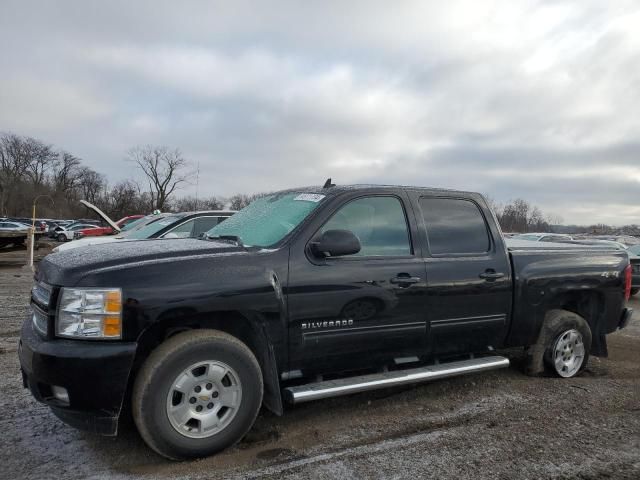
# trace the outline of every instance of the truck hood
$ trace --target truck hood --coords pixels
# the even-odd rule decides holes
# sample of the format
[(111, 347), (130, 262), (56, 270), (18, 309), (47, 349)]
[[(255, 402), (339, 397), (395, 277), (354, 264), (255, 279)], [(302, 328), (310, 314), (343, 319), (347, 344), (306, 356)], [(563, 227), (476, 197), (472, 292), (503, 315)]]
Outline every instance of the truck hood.
[(151, 239), (114, 242), (81, 247), (49, 254), (40, 262), (36, 276), (38, 280), (52, 285), (65, 286), (75, 286), (84, 276), (93, 275), (102, 271), (145, 265), (145, 264), (186, 260), (193, 260), (199, 257), (226, 257), (232, 255), (246, 255), (259, 250), (254, 248), (248, 249), (238, 246), (233, 243), (194, 239)]

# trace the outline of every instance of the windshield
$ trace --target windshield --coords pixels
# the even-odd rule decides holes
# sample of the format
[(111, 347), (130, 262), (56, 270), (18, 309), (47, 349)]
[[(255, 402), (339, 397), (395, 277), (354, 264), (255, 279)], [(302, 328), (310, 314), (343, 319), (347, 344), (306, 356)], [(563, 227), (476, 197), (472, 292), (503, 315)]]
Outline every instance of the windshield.
[(248, 206), (221, 223), (217, 225), (207, 232), (207, 236), (212, 237), (230, 235), (239, 237), (245, 246), (251, 246), (266, 247), (276, 244), (304, 220), (318, 205), (325, 196), (320, 194), (302, 193), (282, 193), (267, 196), (257, 199)]
[(135, 228), (148, 222), (149, 221), (149, 217), (142, 217), (140, 218), (125, 224), (121, 229), (120, 231), (123, 232), (129, 231)]
[(185, 215), (169, 215), (167, 216), (157, 217), (143, 225), (140, 225), (129, 230), (120, 236), (129, 239), (145, 239), (149, 238), (156, 233), (167, 226), (172, 224), (181, 219)]

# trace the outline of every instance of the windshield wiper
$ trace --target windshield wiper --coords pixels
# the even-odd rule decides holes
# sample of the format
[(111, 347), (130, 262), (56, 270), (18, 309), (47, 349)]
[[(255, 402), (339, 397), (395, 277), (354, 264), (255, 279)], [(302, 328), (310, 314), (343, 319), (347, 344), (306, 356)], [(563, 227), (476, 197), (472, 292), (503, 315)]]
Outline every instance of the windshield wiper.
[(210, 236), (206, 234), (205, 235), (205, 239), (213, 240), (217, 240), (230, 241), (235, 242), (237, 246), (242, 247), (244, 247), (242, 240), (239, 236), (233, 235), (226, 235)]

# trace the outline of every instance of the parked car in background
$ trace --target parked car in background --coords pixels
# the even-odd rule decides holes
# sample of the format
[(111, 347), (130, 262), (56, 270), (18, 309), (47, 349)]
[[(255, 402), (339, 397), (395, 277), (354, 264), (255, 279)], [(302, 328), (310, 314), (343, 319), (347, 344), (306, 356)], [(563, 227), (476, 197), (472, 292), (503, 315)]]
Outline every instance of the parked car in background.
[(93, 228), (97, 228), (97, 226), (88, 224), (81, 223), (77, 223), (68, 227), (63, 228), (57, 231), (55, 238), (60, 242), (64, 242), (68, 241), (73, 240), (76, 232), (80, 230)]
[(570, 235), (563, 234), (547, 233), (527, 233), (523, 234), (512, 235), (510, 238), (518, 240), (522, 240), (542, 242), (564, 242), (574, 240)]
[(5, 219), (0, 221), (0, 248), (9, 244), (22, 244), (25, 242), (30, 231), (30, 227), (21, 223)]
[(589, 239), (577, 239), (579, 240), (574, 240), (569, 243), (571, 243), (580, 245), (599, 246), (618, 249), (619, 250), (627, 250), (627, 246), (620, 242), (611, 240)]
[(86, 225), (96, 227), (100, 226), (101, 222), (98, 220), (84, 219), (79, 220), (66, 220), (58, 222), (56, 227), (49, 231), (49, 236), (53, 238), (58, 238), (58, 234), (63, 230), (67, 230), (78, 225)]
[(134, 222), (139, 219), (144, 217), (144, 215), (133, 215), (124, 217), (116, 222), (116, 226), (118, 226), (120, 230), (115, 230), (110, 226), (102, 226), (95, 228), (84, 229), (76, 231), (75, 239), (78, 239), (89, 236), (99, 236), (110, 235), (118, 233), (122, 231), (126, 225), (130, 224)]
[(632, 284), (631, 295), (637, 295), (640, 291), (640, 244), (636, 244), (628, 247), (627, 252), (628, 253), (632, 269)]
[(29, 227), (34, 226), (37, 233), (43, 233), (46, 228), (46, 224), (40, 220), (36, 218), (35, 222), (31, 219), (26, 218), (22, 217), (12, 217), (5, 220), (12, 222), (18, 223), (25, 226)]
[(196, 238), (234, 214), (234, 211), (200, 211), (198, 212), (165, 213), (150, 215), (134, 222), (132, 228), (115, 235), (83, 238), (68, 244), (60, 245), (54, 249), (54, 253), (84, 246), (107, 243), (118, 241), (150, 239), (155, 238)]

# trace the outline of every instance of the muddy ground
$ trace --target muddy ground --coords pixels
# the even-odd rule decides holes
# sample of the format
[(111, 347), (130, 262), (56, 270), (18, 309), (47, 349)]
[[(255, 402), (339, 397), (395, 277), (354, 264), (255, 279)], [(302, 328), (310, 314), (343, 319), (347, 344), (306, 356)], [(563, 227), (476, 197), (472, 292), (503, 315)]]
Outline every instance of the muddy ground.
[[(592, 358), (584, 375), (570, 380), (525, 377), (517, 368), (519, 352), (509, 352), (515, 366), (507, 369), (404, 388), (397, 388), (289, 407), (283, 418), (263, 411), (250, 434), (240, 444), (217, 456), (195, 462), (171, 463), (148, 450), (131, 427), (114, 439), (79, 432), (61, 423), (46, 407), (35, 402), (21, 384), (17, 354), (17, 343), (20, 325), (27, 312), (31, 274), (22, 268), (0, 268), (0, 479), (152, 478), (157, 479), (192, 478), (333, 478), (542, 479), (640, 479), (640, 314), (635, 316), (629, 328), (609, 336), (610, 358)], [(640, 302), (634, 299), (631, 304), (640, 313)]]

